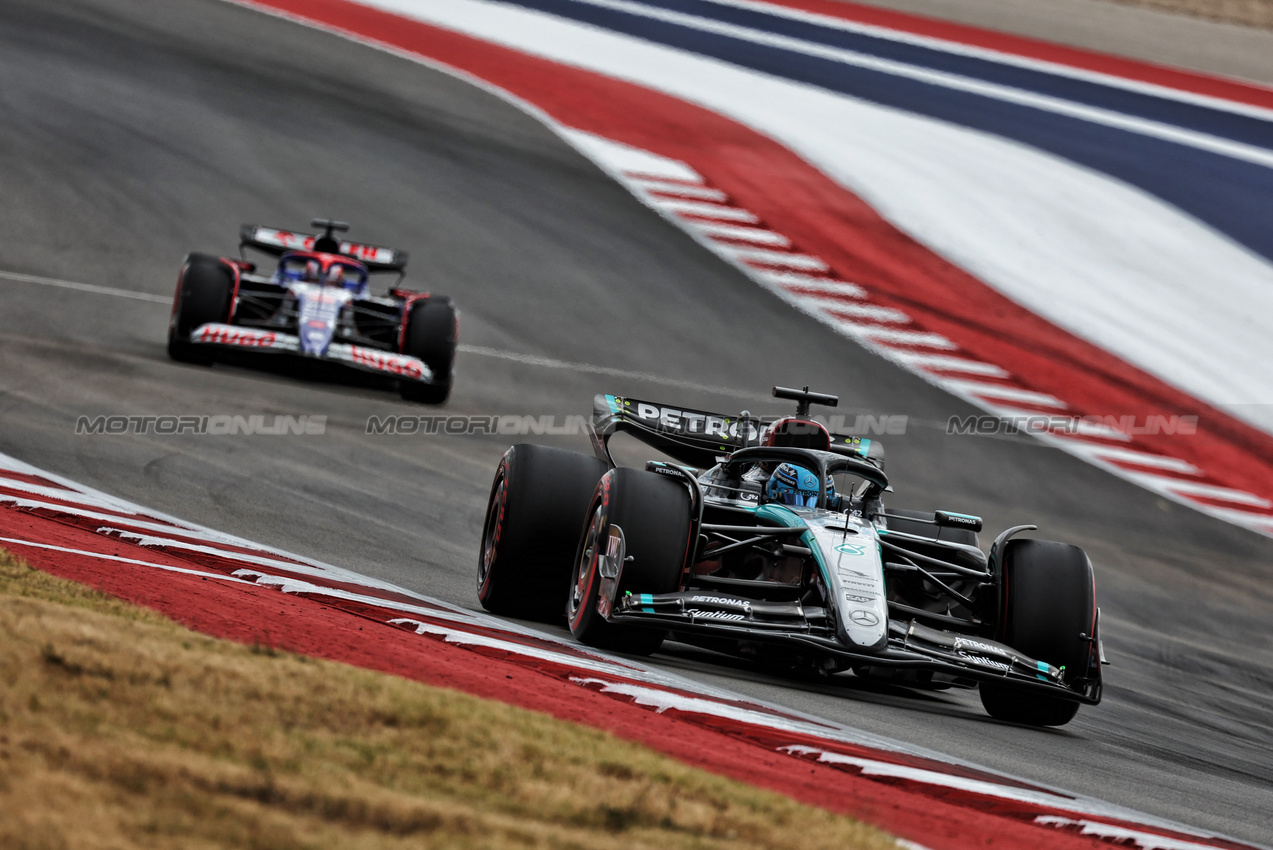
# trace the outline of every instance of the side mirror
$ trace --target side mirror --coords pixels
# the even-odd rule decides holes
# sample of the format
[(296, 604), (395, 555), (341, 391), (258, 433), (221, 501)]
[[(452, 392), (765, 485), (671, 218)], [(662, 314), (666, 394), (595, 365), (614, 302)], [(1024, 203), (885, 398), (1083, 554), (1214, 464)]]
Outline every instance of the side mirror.
[(981, 532), (983, 525), (982, 517), (944, 511), (935, 511), (935, 522), (940, 527), (962, 528), (975, 532)]

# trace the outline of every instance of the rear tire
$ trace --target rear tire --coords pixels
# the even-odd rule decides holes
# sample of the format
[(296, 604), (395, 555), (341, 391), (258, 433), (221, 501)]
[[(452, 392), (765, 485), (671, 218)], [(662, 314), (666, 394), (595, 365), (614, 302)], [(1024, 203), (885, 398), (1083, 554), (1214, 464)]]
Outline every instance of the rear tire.
[(689, 541), (691, 501), (686, 488), (672, 478), (641, 470), (621, 468), (608, 472), (598, 484), (587, 513), (588, 518), (576, 552), (574, 580), (567, 604), (567, 615), (572, 633), (579, 641), (590, 646), (646, 656), (658, 649), (666, 635), (665, 630), (609, 623), (597, 610), (600, 586), (598, 568), (599, 542), (608, 539), (612, 524), (622, 530), (629, 559), (622, 567), (618, 596), (627, 592), (661, 594), (678, 591)]
[(590, 499), (607, 466), (601, 460), (579, 453), (529, 444), (512, 446), (501, 460), (494, 479), (485, 520), (477, 578), (478, 598), (483, 607), (492, 613), (547, 622), (560, 622), (566, 599), (577, 541)]
[(427, 384), (405, 381), (399, 383), (400, 393), (405, 400), (429, 404), (442, 404), (448, 399), (451, 390), (453, 366), (458, 339), (458, 314), (447, 298), (438, 296), (429, 298), (413, 306), (407, 320), (403, 353), (416, 357), (425, 363), (433, 374), (435, 383)]
[[(1068, 544), (1030, 539), (1010, 540), (1003, 549), (1004, 604), (1002, 633), (1003, 643), (1031, 657), (1065, 669), (1067, 676), (1086, 676), (1091, 654), (1090, 642), (1080, 635), (1095, 636), (1094, 577), (1090, 560), (1082, 549)], [(1000, 720), (1037, 726), (1062, 726), (1074, 718), (1080, 706), (1078, 702), (997, 683), (982, 682), (979, 686), (982, 703), (990, 715)]]
[(204, 324), (212, 322), (228, 322), (234, 290), (234, 272), (215, 255), (193, 253), (187, 256), (178, 281), (170, 323), (167, 350), (174, 361), (207, 366), (213, 365), (213, 357), (210, 350), (189, 342), (191, 332)]

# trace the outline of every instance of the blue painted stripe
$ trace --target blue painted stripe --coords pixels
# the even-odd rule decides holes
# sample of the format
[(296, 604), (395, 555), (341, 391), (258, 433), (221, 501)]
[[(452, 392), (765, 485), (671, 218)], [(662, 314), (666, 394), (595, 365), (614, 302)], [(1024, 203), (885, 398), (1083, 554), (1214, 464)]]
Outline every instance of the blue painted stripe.
[(788, 50), (573, 0), (508, 0), (511, 4), (542, 11), (805, 84), (1012, 139), (1107, 174), (1161, 198), (1273, 261), (1273, 229), (1267, 225), (1273, 206), (1273, 169), (1206, 151), (1037, 109)]
[(1273, 121), (1119, 87), (969, 55), (794, 18), (782, 14), (725, 5), (707, 0), (639, 0), (640, 5), (684, 13), (829, 47), (853, 51), (871, 56), (1006, 86), (1200, 131), (1263, 147), (1273, 146)]

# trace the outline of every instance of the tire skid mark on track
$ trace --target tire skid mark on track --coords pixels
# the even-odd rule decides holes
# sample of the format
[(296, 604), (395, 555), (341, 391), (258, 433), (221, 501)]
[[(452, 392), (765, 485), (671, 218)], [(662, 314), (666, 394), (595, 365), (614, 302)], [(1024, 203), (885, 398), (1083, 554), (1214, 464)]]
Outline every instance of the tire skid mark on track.
[[(1019, 846), (1067, 848), (1114, 846), (1192, 850), (1253, 847), (1094, 800), (1003, 775), (703, 685), (631, 660), (613, 657), (344, 570), (197, 526), (106, 496), (0, 455), (0, 478), (9, 492), (59, 490), (59, 504), (10, 496), (0, 503), (0, 545), (46, 570), (154, 608), (215, 636), (255, 641), (445, 685), (539, 709), (636, 739), (695, 765), (776, 789), (806, 802), (848, 812), (933, 850), (978, 847), (991, 835)], [(83, 516), (105, 501), (119, 513), (147, 517), (146, 525), (170, 529), (166, 534), (128, 532)], [(481, 654), (480, 666), (447, 653)]]

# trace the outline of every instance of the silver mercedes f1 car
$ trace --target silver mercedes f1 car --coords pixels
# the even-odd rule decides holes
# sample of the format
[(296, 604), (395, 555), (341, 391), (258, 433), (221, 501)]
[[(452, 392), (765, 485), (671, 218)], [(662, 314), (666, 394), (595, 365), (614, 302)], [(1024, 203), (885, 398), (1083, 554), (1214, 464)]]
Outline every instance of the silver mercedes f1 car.
[[(1009, 527), (983, 552), (978, 543), (981, 518), (948, 511), (889, 510), (882, 499), (890, 489), (879, 441), (833, 435), (809, 414), (810, 404), (837, 405), (837, 397), (775, 386), (774, 396), (797, 401), (797, 414), (765, 424), (747, 415), (722, 415), (610, 395), (597, 395), (590, 430), (595, 456), (529, 444), (508, 448), (496, 471), (486, 515), (477, 575), (478, 600), (492, 613), (552, 621), (565, 615), (574, 636), (587, 645), (637, 654), (651, 654), (668, 638), (772, 665), (875, 678), (924, 688), (977, 687), (986, 710), (996, 719), (1040, 726), (1064, 725), (1082, 705), (1101, 702), (1103, 655), (1091, 562), (1083, 550), (1069, 544), (1019, 537), (1036, 526)], [(672, 460), (650, 460), (642, 470), (616, 465), (608, 444), (616, 433), (629, 433)]]

